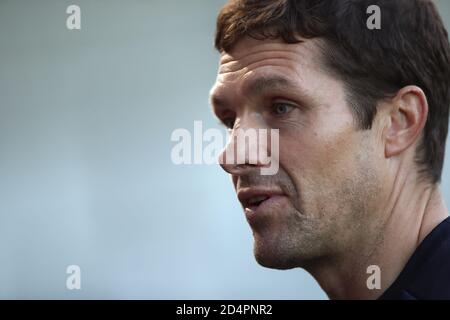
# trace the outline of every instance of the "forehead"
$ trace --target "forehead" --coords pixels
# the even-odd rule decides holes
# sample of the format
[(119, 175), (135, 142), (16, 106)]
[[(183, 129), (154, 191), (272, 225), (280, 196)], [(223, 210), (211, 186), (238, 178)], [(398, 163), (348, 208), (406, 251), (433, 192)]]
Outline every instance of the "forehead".
[(282, 67), (290, 68), (294, 71), (300, 67), (307, 67), (318, 63), (319, 44), (319, 40), (313, 39), (303, 39), (300, 43), (290, 44), (285, 43), (278, 39), (273, 39), (259, 40), (248, 37), (244, 37), (236, 44), (230, 52), (222, 52), (220, 60), (219, 70), (218, 74), (224, 76), (241, 72), (248, 72), (265, 66)]
[(245, 37), (238, 42), (230, 52), (223, 52), (221, 55), (218, 73), (216, 82), (211, 91), (212, 104), (222, 96), (227, 95), (240, 95), (252, 93), (262, 92), (265, 87), (279, 88), (280, 87), (302, 87), (313, 78), (315, 82), (319, 77), (318, 73), (320, 70), (320, 41), (315, 39), (303, 39), (302, 42), (294, 44), (287, 44), (277, 39), (256, 40), (256, 39)]

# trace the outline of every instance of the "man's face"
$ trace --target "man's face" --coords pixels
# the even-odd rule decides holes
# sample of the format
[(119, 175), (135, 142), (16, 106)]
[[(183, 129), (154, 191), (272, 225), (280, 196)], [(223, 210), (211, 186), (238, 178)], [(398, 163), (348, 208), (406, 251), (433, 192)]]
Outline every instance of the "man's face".
[(367, 214), (376, 210), (379, 197), (382, 193), (384, 162), (381, 134), (375, 122), (372, 130), (359, 130), (345, 95), (344, 84), (321, 69), (320, 55), (315, 40), (307, 40), (298, 44), (286, 44), (277, 40), (256, 40), (243, 37), (231, 52), (222, 54), (217, 81), (212, 91), (211, 99), (215, 114), (231, 128), (231, 135), (238, 129), (279, 129), (279, 169), (277, 174), (270, 176), (261, 175), (259, 165), (223, 165), (224, 169), (232, 175), (232, 180), (254, 235), (254, 250), (257, 261), (264, 266), (285, 269), (299, 266), (304, 267), (324, 259), (332, 259), (349, 250), (358, 250), (358, 244), (362, 244), (368, 233), (376, 232), (377, 216)]

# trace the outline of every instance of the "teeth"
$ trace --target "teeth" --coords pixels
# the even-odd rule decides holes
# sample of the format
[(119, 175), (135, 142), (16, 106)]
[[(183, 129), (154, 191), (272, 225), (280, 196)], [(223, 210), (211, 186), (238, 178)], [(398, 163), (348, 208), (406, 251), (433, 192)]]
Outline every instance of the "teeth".
[(249, 204), (251, 205), (258, 204), (263, 201), (267, 199), (269, 197), (267, 196), (258, 196), (254, 197), (249, 200)]

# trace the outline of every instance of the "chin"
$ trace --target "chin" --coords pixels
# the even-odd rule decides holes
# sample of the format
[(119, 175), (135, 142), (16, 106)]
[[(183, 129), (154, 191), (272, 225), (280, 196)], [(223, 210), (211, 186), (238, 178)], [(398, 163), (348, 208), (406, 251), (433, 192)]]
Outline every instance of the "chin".
[(274, 269), (285, 270), (295, 268), (300, 266), (294, 257), (293, 258), (293, 253), (289, 254), (286, 250), (281, 249), (277, 246), (272, 245), (255, 240), (254, 249), (254, 255), (256, 260), (258, 264), (264, 267)]

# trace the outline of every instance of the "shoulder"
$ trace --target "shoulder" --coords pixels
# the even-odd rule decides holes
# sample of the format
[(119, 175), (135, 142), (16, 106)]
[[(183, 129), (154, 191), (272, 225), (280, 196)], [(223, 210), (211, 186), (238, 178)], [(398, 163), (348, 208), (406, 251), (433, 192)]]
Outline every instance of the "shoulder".
[(443, 221), (430, 232), (418, 247), (393, 285), (382, 295), (381, 299), (450, 299), (450, 217)]
[(450, 218), (447, 218), (436, 227), (423, 241), (416, 250), (407, 266), (407, 273), (409, 273), (409, 284), (405, 284), (405, 289), (410, 295), (419, 299), (450, 299)]

